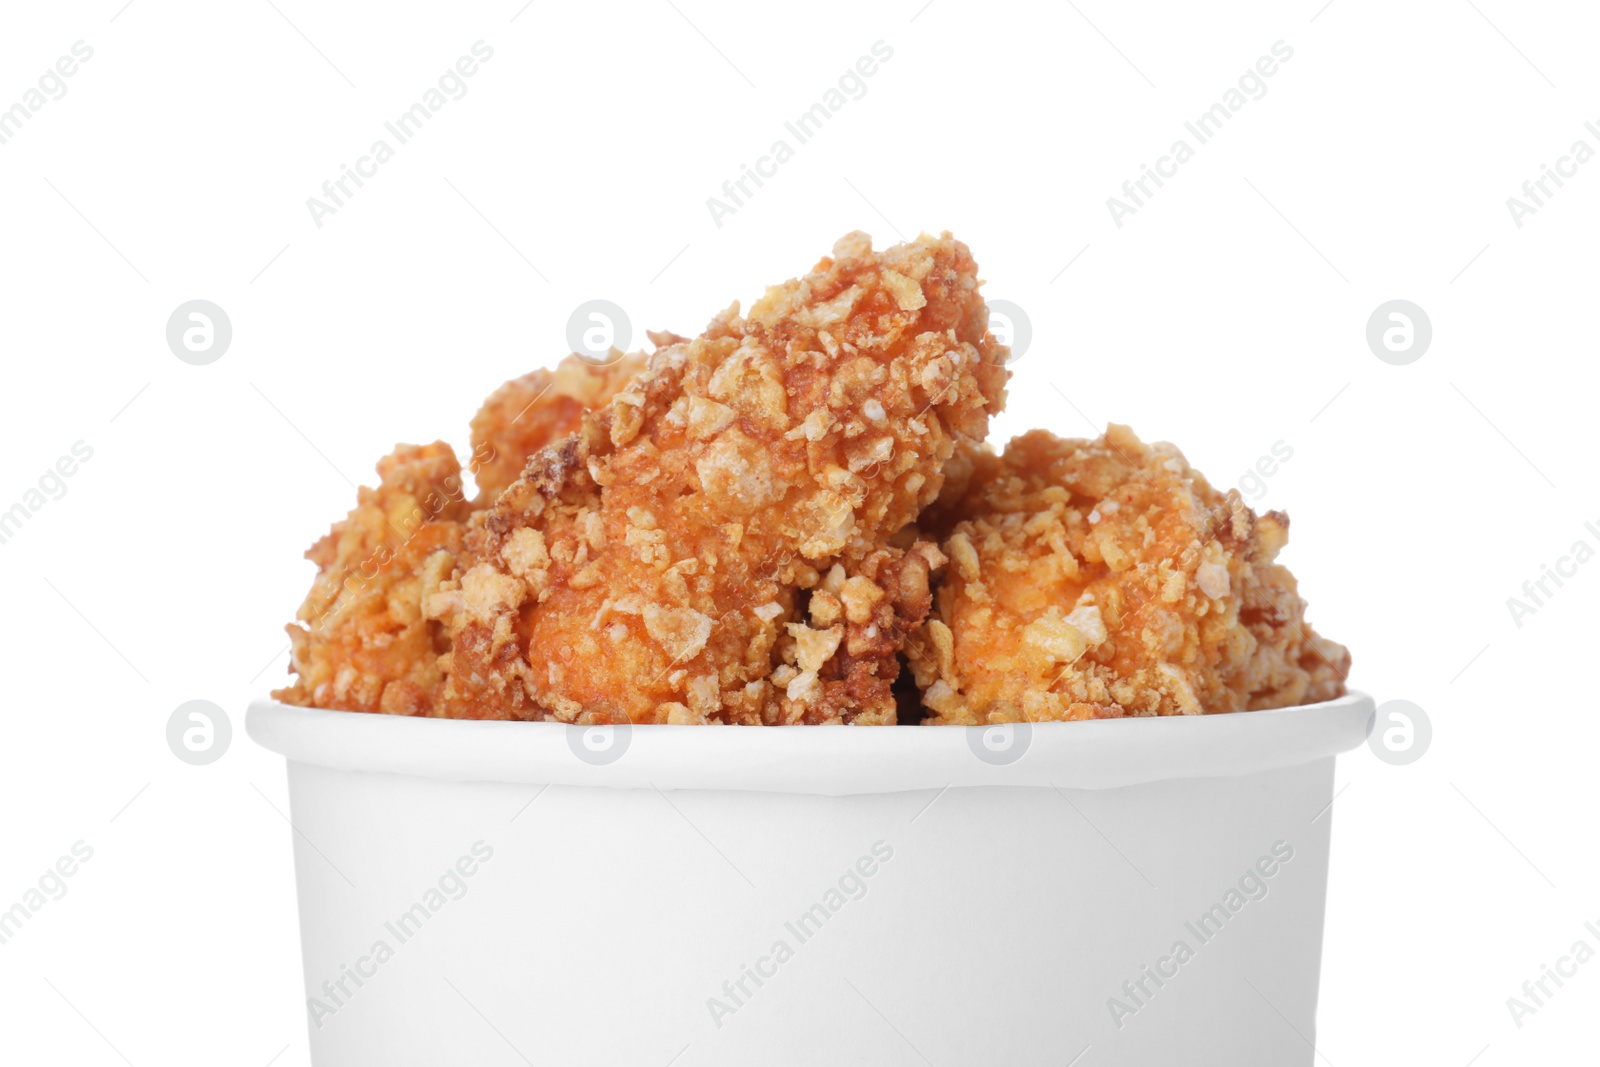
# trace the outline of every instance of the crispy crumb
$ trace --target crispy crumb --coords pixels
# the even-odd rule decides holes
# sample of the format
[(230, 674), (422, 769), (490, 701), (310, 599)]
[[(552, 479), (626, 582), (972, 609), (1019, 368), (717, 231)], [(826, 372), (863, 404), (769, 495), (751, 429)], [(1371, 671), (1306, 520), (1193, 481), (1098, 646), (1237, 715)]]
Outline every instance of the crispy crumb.
[(1125, 427), (1113, 425), (1096, 441), (1062, 440), (1040, 430), (1018, 437), (1001, 456), (979, 451), (967, 458), (959, 494), (945, 496), (936, 510), (952, 562), (930, 619), (908, 645), (908, 657), (934, 723), (982, 723), (1237, 711), (1325, 700), (1342, 694), (1350, 654), (1310, 630), (1293, 577), (1273, 559), (1287, 540), (1287, 519), (1277, 513), (1256, 517), (1234, 492), (1220, 493), (1168, 446), (1147, 446)]

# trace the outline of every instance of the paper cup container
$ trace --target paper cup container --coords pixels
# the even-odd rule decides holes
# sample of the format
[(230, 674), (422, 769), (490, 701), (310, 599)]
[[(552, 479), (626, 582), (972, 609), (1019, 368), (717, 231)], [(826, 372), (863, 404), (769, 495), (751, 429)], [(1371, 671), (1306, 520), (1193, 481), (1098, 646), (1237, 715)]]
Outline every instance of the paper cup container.
[(937, 1065), (1312, 1064), (1336, 754), (1363, 743), (1373, 710), (1369, 697), (1353, 695), (1325, 704), (1247, 714), (966, 728), (567, 727), (555, 724), (441, 721), (254, 704), (247, 720), (251, 737), (287, 758), (311, 1046), (316, 1067), (519, 1064), (694, 1065), (932, 1064)]

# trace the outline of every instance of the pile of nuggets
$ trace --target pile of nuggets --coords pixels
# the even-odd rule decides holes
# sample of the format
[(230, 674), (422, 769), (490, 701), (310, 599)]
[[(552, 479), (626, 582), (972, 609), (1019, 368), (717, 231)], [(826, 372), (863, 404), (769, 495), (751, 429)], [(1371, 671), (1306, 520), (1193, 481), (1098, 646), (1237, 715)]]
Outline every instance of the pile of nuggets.
[(993, 337), (970, 250), (946, 233), (875, 252), (866, 234), (850, 233), (806, 276), (771, 288), (742, 316), (736, 302), (695, 339), (652, 332), (653, 350), (597, 365), (575, 357), (502, 385), (472, 422), (474, 498), (449, 445), (402, 446), (378, 464), (379, 483), (307, 553), (320, 572), (290, 632), (294, 683), (274, 696), (293, 705), (418, 716), (644, 724), (972, 724), (1230, 712), (1322, 701), (1342, 694), (1350, 654), (1310, 630), (1293, 576), (1273, 560), (1287, 540), (1287, 516), (1251, 513), (1236, 491), (1218, 492), (1171, 445), (1148, 445), (1119, 425), (1094, 440), (1067, 440), (1034, 430), (997, 453), (983, 442), (1005, 400), (1008, 350)]

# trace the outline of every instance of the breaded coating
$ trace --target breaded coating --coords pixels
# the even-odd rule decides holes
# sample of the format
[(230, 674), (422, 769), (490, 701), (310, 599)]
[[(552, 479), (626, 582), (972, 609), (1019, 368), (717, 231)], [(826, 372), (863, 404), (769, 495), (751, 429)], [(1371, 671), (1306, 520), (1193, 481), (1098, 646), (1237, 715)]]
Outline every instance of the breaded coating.
[(913, 539), (909, 549), (886, 546), (857, 561), (834, 564), (809, 593), (803, 622), (788, 622), (778, 647), (780, 663), (772, 675), (775, 686), (784, 689), (778, 722), (810, 724), (852, 722), (859, 725), (894, 725), (897, 721), (897, 698), (893, 689), (906, 639), (922, 625), (932, 606), (931, 577), (947, 561), (931, 541)]
[(479, 458), (475, 471), (480, 504), (487, 505), (520, 476), (529, 457), (538, 450), (577, 431), (583, 414), (602, 406), (644, 365), (644, 353), (615, 353), (615, 360), (600, 366), (570, 354), (552, 370), (541, 368), (505, 383), (489, 396), (470, 424), (473, 455)]
[(1312, 633), (1292, 575), (1273, 560), (1287, 540), (1288, 518), (1279, 511), (1257, 517), (1234, 490), (1220, 494), (1171, 445), (1145, 445), (1126, 427), (1113, 425), (1096, 441), (1063, 440), (1038, 430), (1013, 440), (1002, 455), (974, 450), (967, 489), (956, 499), (947, 494), (936, 513), (948, 564), (932, 615), (906, 650), (933, 724), (968, 724), (1226, 712), (1281, 707), (1341, 696), (1351, 660), (1347, 649)]
[[(452, 644), (439, 713), (456, 717), (654, 723), (893, 722), (893, 634), (918, 613), (915, 602), (932, 550), (873, 558), (940, 493), (943, 467), (959, 443), (980, 441), (1003, 400), (1005, 351), (989, 333), (975, 265), (966, 247), (945, 234), (874, 253), (867, 236), (850, 233), (806, 277), (769, 288), (744, 317), (735, 303), (694, 340), (663, 347), (575, 436), (539, 452), (486, 515), (484, 556), (428, 601), (425, 611), (448, 626)], [(801, 623), (817, 588), (839, 600), (846, 622), (818, 629)], [(837, 563), (844, 569), (837, 593), (823, 580)], [(861, 627), (852, 653), (848, 627)]]
[(287, 703), (347, 710), (458, 718), (692, 724), (977, 724), (1258, 710), (1341, 696), (1351, 655), (1310, 629), (1293, 574), (1274, 561), (1289, 536), (1285, 514), (1254, 515), (1236, 491), (1218, 492), (1171, 445), (1146, 445), (1122, 425), (1089, 442), (1032, 431), (997, 454), (983, 439), (1004, 401), (1007, 350), (992, 337), (971, 252), (945, 233), (875, 252), (865, 234), (849, 233), (805, 276), (768, 289), (744, 316), (736, 302), (695, 338), (651, 333), (655, 349), (596, 366), (575, 356), (501, 385), (472, 420), (474, 500), (449, 445), (402, 446), (378, 464), (379, 483), (307, 553), (320, 572), (290, 631), (294, 684), (273, 694)]
[(402, 446), (378, 463), (379, 487), (359, 489), (358, 505), (306, 553), (320, 571), (297, 615), (299, 623), (289, 625), (295, 683), (272, 694), (285, 703), (334, 709), (415, 715), (431, 713), (435, 692), (444, 679), (437, 664), (443, 635), (423, 617), (423, 600), (454, 574), (466, 538), (468, 513), (461, 468), (450, 445), (438, 442), (424, 446)]
[[(484, 510), (521, 472), (531, 454), (577, 429), (585, 412), (608, 401), (645, 362), (644, 353), (621, 355), (602, 367), (569, 355), (553, 371), (541, 369), (504, 384), (489, 397), (472, 422), (472, 468), (480, 491), (475, 501), (465, 501), (462, 469), (449, 445), (401, 446), (378, 464), (380, 487), (359, 489), (359, 506), (306, 554), (320, 571), (298, 616), (300, 624), (289, 626), (295, 683), (273, 695), (284, 702), (338, 709), (430, 715), (444, 679), (438, 657), (450, 647), (442, 625), (423, 618), (423, 600), (475, 559), (473, 546), (481, 544)], [(650, 334), (658, 345), (682, 340), (674, 334)]]

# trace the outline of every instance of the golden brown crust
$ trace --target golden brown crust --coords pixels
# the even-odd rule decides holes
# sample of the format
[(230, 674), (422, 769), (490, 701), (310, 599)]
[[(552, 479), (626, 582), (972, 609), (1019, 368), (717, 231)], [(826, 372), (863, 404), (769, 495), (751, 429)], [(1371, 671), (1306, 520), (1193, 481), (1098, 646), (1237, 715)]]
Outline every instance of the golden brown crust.
[(438, 597), (453, 642), (441, 713), (461, 717), (532, 717), (585, 722), (761, 722), (862, 719), (841, 693), (867, 693), (870, 721), (882, 719), (877, 680), (890, 709), (888, 665), (877, 645), (858, 635), (859, 654), (829, 652), (832, 688), (814, 671), (780, 671), (801, 596), (837, 563), (861, 577), (889, 566), (872, 558), (940, 492), (943, 466), (960, 442), (981, 439), (1004, 394), (1003, 350), (989, 334), (971, 253), (947, 234), (874, 253), (866, 236), (852, 233), (806, 277), (770, 288), (745, 317), (730, 307), (695, 340), (667, 345), (571, 439), (536, 455), (487, 515), (485, 554)]
[(644, 363), (644, 354), (634, 352), (602, 367), (568, 356), (553, 371), (541, 369), (504, 384), (490, 396), (472, 422), (473, 469), (479, 489), (477, 500), (465, 500), (463, 473), (452, 450), (441, 441), (427, 446), (402, 445), (378, 464), (379, 487), (359, 489), (358, 507), (307, 553), (320, 571), (290, 633), (294, 683), (273, 695), (284, 702), (349, 710), (434, 716), (449, 664), (449, 639), (436, 615), (427, 615), (428, 600), (476, 559), (483, 542), (484, 509), (522, 472), (530, 455), (577, 429), (585, 412), (606, 402)]
[(1219, 493), (1169, 445), (1146, 446), (1127, 428), (1114, 425), (1095, 441), (1062, 440), (1040, 430), (1015, 439), (1002, 456), (974, 452), (966, 493), (941, 502), (940, 517), (950, 530), (941, 547), (950, 558), (932, 617), (908, 644), (908, 657), (935, 723), (981, 723), (1235, 711), (1329, 699), (1342, 693), (1350, 654), (1309, 630), (1292, 575), (1272, 560), (1287, 539), (1287, 518), (1278, 512), (1256, 517), (1234, 491)]
[(618, 354), (615, 361), (599, 366), (570, 354), (552, 370), (541, 368), (507, 382), (489, 396), (471, 422), (471, 436), (480, 504), (488, 505), (520, 475), (529, 457), (545, 446), (577, 431), (584, 413), (602, 406), (645, 364), (643, 353)]
[(401, 446), (378, 464), (379, 486), (360, 489), (357, 507), (306, 553), (320, 571), (289, 632), (295, 681), (272, 695), (287, 703), (357, 711), (428, 714), (442, 677), (437, 664), (439, 628), (424, 617), (423, 601), (454, 573), (465, 538), (468, 512), (461, 469), (450, 446), (440, 442), (424, 446)]
[(575, 722), (883, 725), (903, 721), (958, 724), (1243, 711), (1328, 699), (1342, 693), (1350, 653), (1309, 629), (1293, 575), (1274, 560), (1287, 540), (1288, 516), (1250, 512), (1236, 492), (1218, 492), (1169, 445), (1147, 445), (1121, 426), (1090, 442), (1029, 432), (999, 454), (982, 439), (1004, 400), (1006, 350), (992, 338), (971, 253), (947, 234), (874, 252), (864, 234), (849, 234), (808, 275), (768, 289), (744, 316), (735, 303), (695, 338), (651, 333), (656, 350), (597, 367), (576, 358), (504, 383), (471, 422), (477, 499), (465, 499), (462, 471), (448, 445), (402, 446), (379, 464), (379, 486), (360, 490), (357, 507), (307, 553), (320, 572), (291, 630), (293, 684), (273, 695), (292, 704), (395, 714)]
[(823, 724), (894, 725), (898, 719), (896, 683), (906, 639), (922, 625), (932, 606), (931, 577), (946, 561), (933, 542), (917, 539), (907, 548), (885, 546), (861, 560), (835, 564), (808, 593), (802, 622), (786, 622), (786, 633), (778, 645), (780, 663), (772, 677), (783, 690), (772, 724)]

